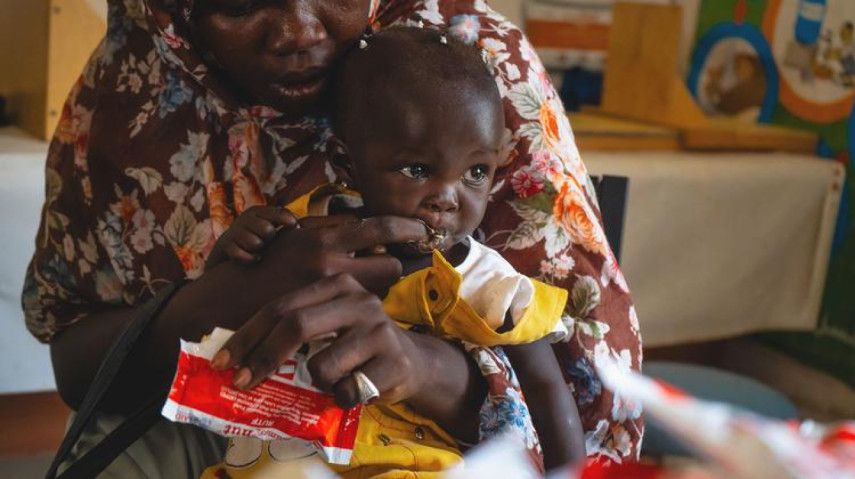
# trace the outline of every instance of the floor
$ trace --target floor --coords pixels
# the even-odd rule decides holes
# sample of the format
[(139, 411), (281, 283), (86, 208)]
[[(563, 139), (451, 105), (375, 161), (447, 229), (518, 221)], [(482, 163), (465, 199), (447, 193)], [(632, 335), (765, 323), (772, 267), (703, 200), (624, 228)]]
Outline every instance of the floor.
[[(730, 370), (754, 378), (775, 388), (790, 398), (798, 407), (802, 417), (825, 421), (831, 421), (847, 418), (855, 418), (855, 390), (827, 375), (801, 364), (789, 357), (749, 339), (741, 338), (678, 347), (650, 349), (645, 352), (646, 360), (672, 360), (704, 364)], [(55, 393), (34, 394), (7, 396), (0, 395), (0, 424), (4, 425), (4, 432), (0, 436), (0, 476), (19, 479), (42, 478), (52, 459), (52, 453), (61, 440), (69, 410)], [(15, 431), (11, 435), (5, 431)]]
[(54, 451), (61, 441), (64, 433), (65, 424), (70, 411), (55, 392), (16, 395), (0, 395), (0, 424), (3, 424), (3, 432), (0, 436), (0, 477), (20, 479), (42, 478), (50, 464)]
[(726, 340), (664, 348), (649, 349), (645, 351), (645, 361), (656, 360), (669, 360), (701, 364), (735, 372), (755, 379), (778, 390), (790, 399), (799, 410), (801, 417), (828, 422), (844, 419), (855, 419), (855, 390), (843, 382), (816, 369), (806, 366), (789, 356), (749, 338), (736, 338)]
[(29, 457), (0, 459), (0, 476), (9, 478), (30, 479), (39, 479), (43, 478), (53, 458), (52, 453), (48, 453)]

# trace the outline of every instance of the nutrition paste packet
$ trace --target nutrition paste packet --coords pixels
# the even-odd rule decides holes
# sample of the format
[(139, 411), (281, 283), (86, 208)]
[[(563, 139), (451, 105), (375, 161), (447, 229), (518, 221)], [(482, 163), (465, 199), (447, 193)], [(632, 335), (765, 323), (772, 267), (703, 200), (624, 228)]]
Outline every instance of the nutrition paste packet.
[(345, 410), (336, 405), (333, 397), (313, 387), (306, 365), (307, 359), (314, 351), (299, 353), (252, 390), (242, 391), (232, 387), (232, 379), (236, 370), (217, 371), (210, 366), (211, 360), (234, 332), (218, 327), (200, 343), (182, 341), (176, 374), (161, 414), (171, 421), (195, 425), (226, 437), (255, 437), (263, 440), (300, 439), (310, 442), (327, 463), (345, 465), (350, 463), (362, 405)]

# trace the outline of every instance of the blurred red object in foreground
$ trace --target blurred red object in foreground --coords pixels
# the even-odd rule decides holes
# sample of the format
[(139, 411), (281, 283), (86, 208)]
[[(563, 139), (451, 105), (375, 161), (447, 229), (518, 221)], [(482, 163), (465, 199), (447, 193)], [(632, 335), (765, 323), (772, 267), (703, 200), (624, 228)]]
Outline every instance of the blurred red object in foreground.
[(606, 460), (593, 460), (588, 463), (581, 474), (580, 479), (659, 479), (663, 477), (665, 472), (661, 466), (637, 463), (631, 463), (619, 464)]

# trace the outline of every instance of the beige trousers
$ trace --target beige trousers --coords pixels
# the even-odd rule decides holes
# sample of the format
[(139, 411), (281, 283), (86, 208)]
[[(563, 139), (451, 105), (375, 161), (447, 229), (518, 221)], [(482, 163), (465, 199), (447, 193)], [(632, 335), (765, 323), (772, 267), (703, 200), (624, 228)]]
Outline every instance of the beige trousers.
[[(145, 435), (135, 442), (98, 476), (99, 478), (116, 479), (167, 479), (198, 478), (206, 467), (221, 462), (226, 444), (226, 439), (193, 426), (173, 423), (162, 418)], [(101, 414), (85, 429), (78, 443), (72, 451), (69, 460), (59, 467), (60, 472), (91, 448), (122, 422), (122, 416)]]

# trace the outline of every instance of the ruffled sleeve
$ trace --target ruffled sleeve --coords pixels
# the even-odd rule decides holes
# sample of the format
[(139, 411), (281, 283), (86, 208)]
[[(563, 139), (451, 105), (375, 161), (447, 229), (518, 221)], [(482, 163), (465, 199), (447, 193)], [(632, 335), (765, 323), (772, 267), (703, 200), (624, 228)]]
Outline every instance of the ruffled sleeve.
[(49, 151), (45, 171), (45, 199), (40, 226), (35, 240), (35, 253), (27, 269), (22, 301), (27, 327), (39, 341), (48, 342), (57, 334), (86, 315), (93, 308), (122, 303), (122, 284), (98, 239), (97, 225), (93, 213), (95, 201), (87, 157), (88, 134), (92, 119), (92, 110), (87, 107), (84, 98), (88, 90), (80, 81), (70, 95)]
[[(22, 302), (27, 327), (38, 340), (49, 343), (57, 334), (94, 311), (138, 304), (166, 285), (201, 272), (204, 251), (212, 241), (210, 222), (194, 218), (195, 211), (206, 213), (204, 188), (189, 180), (201, 176), (194, 145), (179, 145), (188, 135), (187, 130), (200, 125), (188, 116), (191, 96), (172, 94), (154, 73), (171, 74), (177, 70), (168, 68), (156, 53), (148, 32), (123, 11), (116, 11), (112, 2), (108, 35), (93, 54), (68, 97), (49, 148), (45, 171), (45, 201), (35, 243), (35, 252), (26, 273)], [(188, 82), (176, 80), (175, 91), (189, 92)], [(180, 256), (184, 244), (200, 244), (193, 252)], [(165, 124), (172, 121), (184, 127), (180, 129)], [(165, 98), (162, 105), (156, 105), (153, 99)]]

